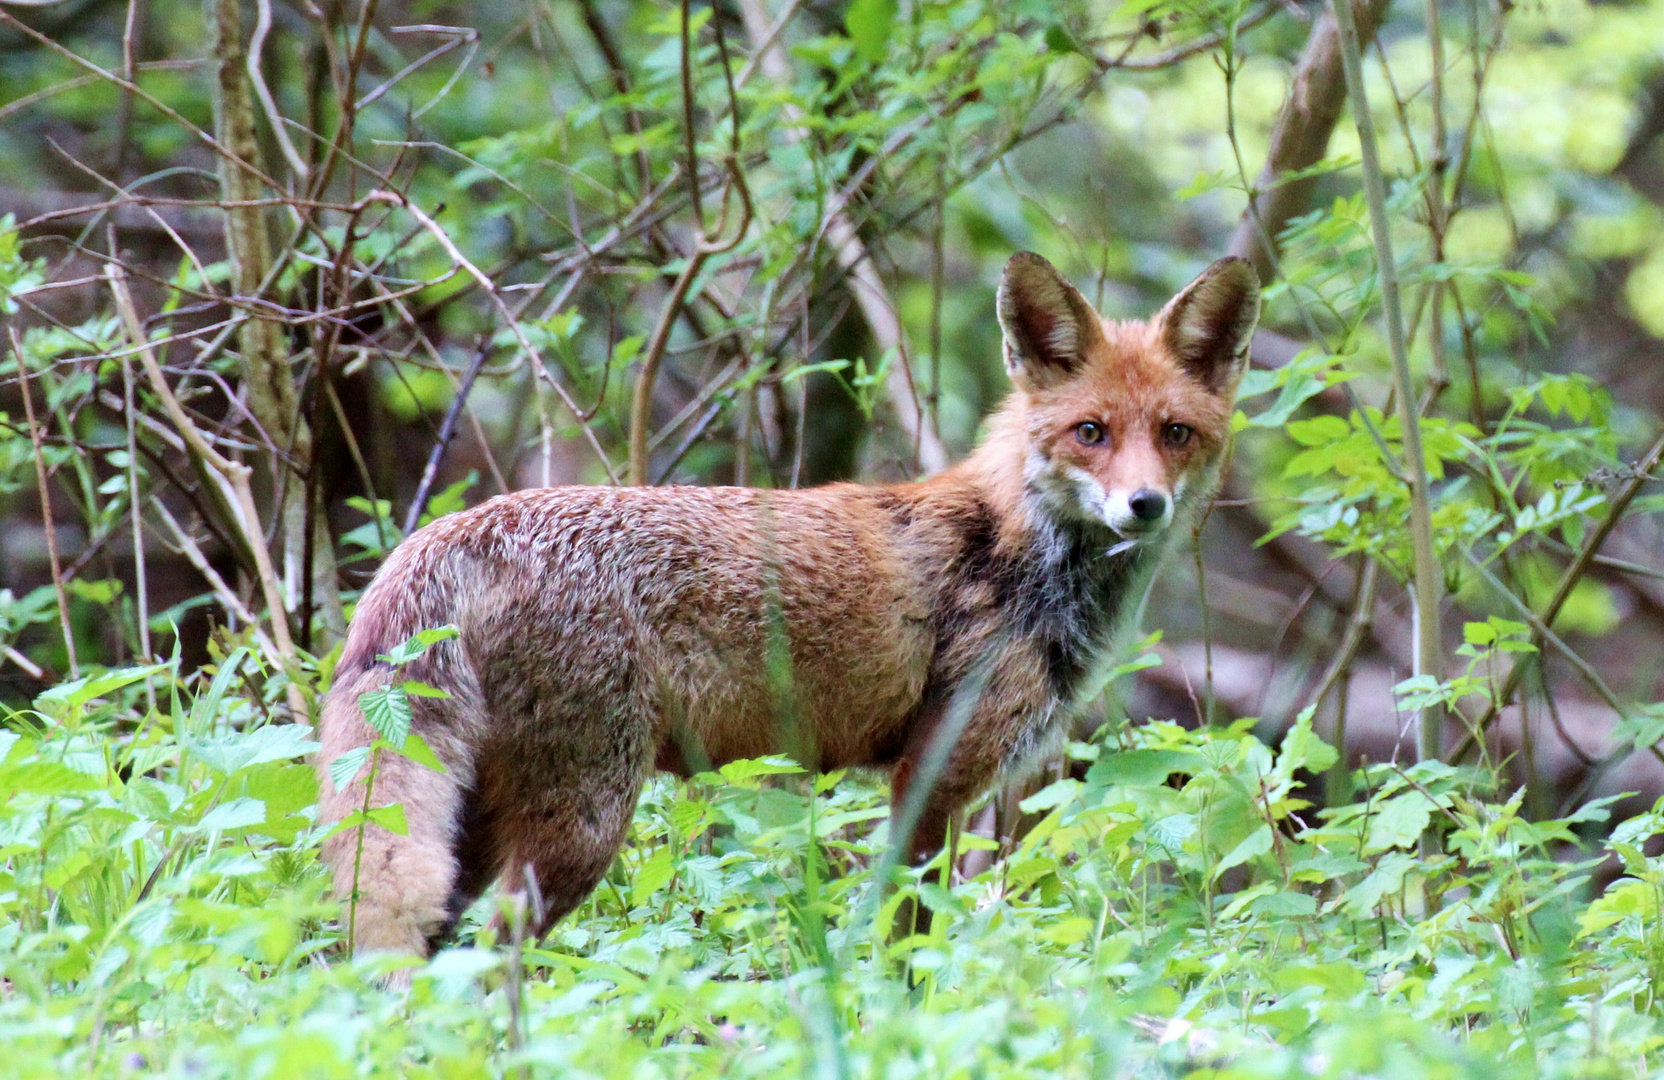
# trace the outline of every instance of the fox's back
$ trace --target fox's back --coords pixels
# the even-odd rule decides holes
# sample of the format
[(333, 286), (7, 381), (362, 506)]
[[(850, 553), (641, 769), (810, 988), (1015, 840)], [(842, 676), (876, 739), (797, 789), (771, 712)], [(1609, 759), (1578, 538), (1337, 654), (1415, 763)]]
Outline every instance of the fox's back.
[(781, 750), (781, 723), (808, 722), (827, 765), (858, 764), (904, 724), (923, 690), (931, 655), (929, 583), (910, 556), (905, 501), (884, 489), (839, 485), (802, 492), (736, 488), (559, 488), (530, 490), (500, 497), (427, 526), (397, 550), (362, 600), (342, 664), (349, 671), (425, 627), (452, 622), (461, 629), (460, 645), (498, 723), (537, 723), (536, 716), (575, 710), (604, 715), (609, 705), (648, 704), (669, 725), (684, 724), (704, 755), (717, 762)]

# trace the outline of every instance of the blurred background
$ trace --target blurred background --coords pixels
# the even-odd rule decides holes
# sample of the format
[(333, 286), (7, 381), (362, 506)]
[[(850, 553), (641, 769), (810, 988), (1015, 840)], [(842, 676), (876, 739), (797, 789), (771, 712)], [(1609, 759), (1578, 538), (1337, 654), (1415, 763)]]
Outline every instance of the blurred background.
[(177, 654), (197, 666), (244, 642), (266, 656), (270, 707), (307, 709), (359, 591), (388, 549), (425, 519), (528, 485), (625, 482), (788, 486), (917, 478), (960, 458), (1006, 389), (992, 295), (1008, 255), (1033, 249), (1063, 269), (1109, 318), (1145, 317), (1222, 253), (1252, 256), (1269, 288), (1228, 481), (1198, 535), (1179, 538), (1127, 654), (1152, 656), (1084, 720), (1255, 721), (1272, 736), (1308, 707), (1353, 761), (1414, 760), (1413, 711), (1438, 708), (1447, 758), (1495, 764), (1538, 816), (1621, 791), (1638, 807), (1664, 793), (1657, 739), (1664, 731), (1664, 489), (1655, 481), (1664, 381), (1664, 8), (1649, 3), (1361, 2), (1353, 8), (1381, 158), (1437, 534), (1443, 671), (1415, 668), (1408, 499), (1358, 137), (1333, 12), (1299, 0), (1179, 3), (976, 0), (541, 0), (495, 5), (327, 0), (65, 0), (0, 8), (0, 704), (13, 709), (82, 670)]

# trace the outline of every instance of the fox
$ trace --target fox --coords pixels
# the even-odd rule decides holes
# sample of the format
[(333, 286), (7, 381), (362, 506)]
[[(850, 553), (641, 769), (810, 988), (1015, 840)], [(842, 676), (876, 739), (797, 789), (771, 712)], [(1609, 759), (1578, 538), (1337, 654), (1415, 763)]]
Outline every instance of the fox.
[[(889, 770), (893, 814), (910, 799), (919, 808), (906, 854), (919, 865), (940, 851), (950, 819), (994, 784), (1054, 752), (1172, 538), (1195, 524), (1216, 490), (1260, 304), (1260, 281), (1248, 260), (1219, 259), (1148, 320), (1108, 321), (1042, 256), (1020, 251), (1004, 267), (995, 304), (1011, 392), (966, 460), (925, 481), (879, 485), (840, 483), (805, 489), (568, 486), (517, 491), (428, 523), (390, 553), (359, 601), (319, 717), (320, 822), (339, 822), (366, 805), (367, 770), (338, 789), (329, 764), (377, 739), (360, 710), (360, 696), (410, 677), (446, 693), (412, 698), (412, 724), (444, 769), (386, 754), (373, 776), (373, 804), (402, 806), (403, 834), (367, 822), (335, 832), (322, 846), (337, 898), (353, 905), (353, 949), (426, 958), (453, 934), (462, 914), (494, 881), (532, 913), (526, 932), (536, 941), (589, 896), (623, 845), (643, 783), (656, 770), (687, 776), (739, 759), (791, 752), (807, 770)], [(447, 624), (458, 630), (396, 673), (385, 654), (418, 632)]]

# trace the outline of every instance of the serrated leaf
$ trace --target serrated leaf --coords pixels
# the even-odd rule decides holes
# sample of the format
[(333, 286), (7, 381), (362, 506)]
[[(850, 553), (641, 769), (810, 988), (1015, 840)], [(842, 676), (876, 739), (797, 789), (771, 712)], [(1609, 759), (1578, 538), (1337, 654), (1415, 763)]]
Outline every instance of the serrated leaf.
[(433, 771), (443, 773), (447, 771), (446, 767), (423, 738), (419, 734), (412, 733), (407, 736), (404, 746), (399, 752), (405, 757)]
[(215, 739), (192, 739), (184, 736), (181, 741), (196, 758), (223, 775), (255, 765), (300, 757), (316, 752), (321, 745), (313, 740), (311, 726), (303, 724), (269, 724), (261, 727)]
[(405, 665), (419, 657), (435, 644), (459, 637), (460, 630), (452, 624), (420, 631), (385, 654), (381, 654), (378, 658), (397, 667)]
[(779, 754), (766, 757), (734, 761), (720, 767), (717, 774), (722, 782), (732, 786), (755, 788), (757, 779), (764, 776), (803, 773), (804, 769), (796, 762)]
[(337, 791), (345, 790), (354, 780), (362, 768), (371, 751), (370, 747), (364, 746), (350, 749), (332, 761), (327, 767), (332, 784)]
[(1344, 894), (1343, 903), (1346, 910), (1355, 918), (1366, 918), (1372, 915), (1383, 897), (1402, 888), (1405, 875), (1415, 864), (1414, 856), (1401, 852), (1391, 852), (1381, 859), (1373, 872)]
[(264, 823), (267, 816), (266, 804), (261, 800), (249, 797), (242, 797), (214, 807), (196, 825), (197, 831), (206, 832), (225, 831)]
[(1369, 829), (1364, 852), (1371, 853), (1396, 848), (1407, 848), (1413, 846), (1428, 826), (1435, 805), (1421, 791), (1413, 790), (1383, 801), (1370, 819)]
[(357, 700), (366, 721), (381, 737), (396, 749), (401, 750), (409, 734), (413, 716), (409, 699), (401, 687), (385, 687), (363, 693)]
[(1155, 822), (1148, 826), (1148, 832), (1151, 842), (1163, 848), (1169, 853), (1176, 854), (1181, 850), (1184, 844), (1197, 831), (1197, 819), (1195, 815), (1184, 813), (1169, 816)]
[(394, 834), (403, 836), (408, 834), (408, 827), (402, 804), (396, 803), (370, 809), (364, 816), (366, 820)]

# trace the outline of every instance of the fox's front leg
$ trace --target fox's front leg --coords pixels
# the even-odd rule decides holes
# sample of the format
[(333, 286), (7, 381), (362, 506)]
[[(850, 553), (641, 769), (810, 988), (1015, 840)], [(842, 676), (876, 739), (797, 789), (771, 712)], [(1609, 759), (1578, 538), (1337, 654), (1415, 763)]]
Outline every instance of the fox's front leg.
[[(891, 782), (891, 820), (892, 842), (903, 846), (909, 864), (920, 867), (932, 860), (945, 845), (947, 830), (957, 812), (989, 787), (999, 772), (1003, 755), (996, 741), (986, 739), (974, 716), (957, 734), (942, 727), (940, 717), (916, 733), (893, 768)], [(930, 909), (912, 897), (899, 907), (890, 933), (894, 939), (930, 934), (932, 919)], [(931, 763), (946, 751), (939, 769)], [(904, 835), (909, 817), (913, 821), (911, 831)], [(933, 745), (945, 738), (951, 745)]]
[(904, 845), (913, 865), (926, 863), (942, 848), (949, 823), (962, 808), (988, 790), (1011, 762), (1031, 760), (1063, 713), (1050, 687), (1045, 661), (1034, 648), (1008, 647), (993, 654), (995, 662), (984, 661), (993, 672), (985, 677), (961, 677), (954, 691), (941, 696), (939, 705), (921, 716), (892, 772), (892, 830), (902, 825), (913, 800), (921, 801), (909, 837), (891, 834)]
[[(947, 829), (956, 814), (993, 784), (1006, 757), (1006, 750), (993, 730), (995, 717), (974, 716), (956, 732), (945, 729), (940, 718), (916, 733), (893, 768), (891, 779), (892, 842), (903, 844), (909, 862), (916, 866), (930, 861), (945, 845)], [(904, 837), (895, 831), (905, 828), (911, 811), (913, 823), (910, 833)], [(933, 767), (932, 758), (942, 757), (941, 765)], [(949, 745), (937, 745), (944, 738)], [(915, 811), (913, 801), (921, 802)]]

